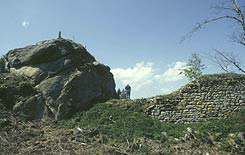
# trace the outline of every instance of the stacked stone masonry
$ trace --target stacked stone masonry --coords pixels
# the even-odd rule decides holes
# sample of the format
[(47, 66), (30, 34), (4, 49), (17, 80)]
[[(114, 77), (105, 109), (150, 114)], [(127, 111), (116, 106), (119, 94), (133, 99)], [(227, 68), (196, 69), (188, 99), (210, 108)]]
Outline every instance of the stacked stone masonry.
[(188, 84), (177, 91), (172, 93), (168, 95), (164, 95), (141, 100), (141, 102), (145, 102), (147, 106), (146, 111), (148, 114), (162, 121), (168, 122), (181, 123), (189, 123), (202, 121), (221, 118), (228, 117), (234, 112), (238, 111), (245, 108), (245, 75), (233, 74), (217, 74), (215, 75), (207, 75), (199, 80), (194, 81)]

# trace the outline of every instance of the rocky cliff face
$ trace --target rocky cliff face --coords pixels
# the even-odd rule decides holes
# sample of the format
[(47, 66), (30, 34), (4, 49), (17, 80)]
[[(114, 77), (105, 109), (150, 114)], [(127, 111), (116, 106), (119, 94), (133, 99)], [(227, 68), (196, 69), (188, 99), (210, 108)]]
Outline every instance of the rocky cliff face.
[[(29, 108), (31, 111), (31, 108), (38, 105), (44, 107), (40, 107), (41, 112), (35, 113), (39, 116), (32, 116), (32, 118), (41, 119), (46, 114), (57, 119), (62, 119), (72, 114), (77, 111), (85, 109), (96, 101), (112, 98), (115, 96), (115, 83), (109, 67), (98, 62), (95, 59), (82, 45), (66, 39), (59, 39), (49, 40), (40, 42), (35, 45), (27, 46), (23, 48), (13, 49), (6, 54), (10, 69), (10, 73), (19, 76), (23, 76), (29, 79), (35, 88), (37, 93), (25, 101), (20, 101), (15, 105), (14, 110), (24, 112)], [(25, 109), (24, 111), (20, 109)]]

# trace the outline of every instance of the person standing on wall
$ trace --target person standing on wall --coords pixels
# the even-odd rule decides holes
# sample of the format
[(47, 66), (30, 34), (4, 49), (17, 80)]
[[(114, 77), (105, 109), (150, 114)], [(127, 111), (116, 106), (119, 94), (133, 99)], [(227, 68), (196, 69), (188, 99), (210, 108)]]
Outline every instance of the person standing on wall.
[(128, 83), (125, 88), (126, 94), (126, 99), (130, 99), (131, 88)]

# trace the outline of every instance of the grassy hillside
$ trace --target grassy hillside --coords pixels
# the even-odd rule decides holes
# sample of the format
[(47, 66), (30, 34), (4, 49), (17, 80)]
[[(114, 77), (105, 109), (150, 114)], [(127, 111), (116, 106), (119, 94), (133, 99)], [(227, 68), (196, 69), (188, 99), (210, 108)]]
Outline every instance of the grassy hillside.
[(62, 121), (57, 123), (53, 122), (33, 121), (25, 122), (14, 117), (12, 114), (1, 109), (0, 124), (0, 154), (76, 154), (121, 155), (131, 154), (136, 155), (146, 155), (150, 154), (154, 155), (183, 154), (203, 154), (207, 153), (214, 154), (243, 154), (245, 146), (244, 134), (245, 132), (245, 112), (243, 111), (234, 115), (230, 118), (213, 121), (202, 122), (195, 124), (174, 124), (161, 122), (152, 118), (144, 113), (145, 104), (137, 104), (132, 101), (122, 100), (111, 100), (104, 103), (100, 103), (93, 106), (90, 110), (78, 113), (70, 119)]
[[(71, 119), (61, 122), (60, 125), (66, 128), (74, 129), (78, 127), (87, 131), (91, 130), (92, 134), (90, 140), (98, 142), (104, 146), (104, 155), (108, 148), (122, 153), (137, 154), (178, 154), (184, 153), (189, 154), (188, 148), (194, 152), (199, 150), (203, 153), (207, 152), (211, 152), (220, 154), (230, 152), (240, 154), (244, 152), (245, 140), (244, 142), (245, 124), (244, 126), (245, 118), (245, 113), (244, 111), (237, 114), (230, 118), (213, 121), (209, 121), (192, 124), (174, 124), (161, 122), (150, 117), (144, 113), (144, 105), (137, 104), (131, 101), (123, 100), (112, 100), (107, 102), (98, 104), (89, 110), (79, 113)], [(179, 149), (175, 150), (177, 146)]]

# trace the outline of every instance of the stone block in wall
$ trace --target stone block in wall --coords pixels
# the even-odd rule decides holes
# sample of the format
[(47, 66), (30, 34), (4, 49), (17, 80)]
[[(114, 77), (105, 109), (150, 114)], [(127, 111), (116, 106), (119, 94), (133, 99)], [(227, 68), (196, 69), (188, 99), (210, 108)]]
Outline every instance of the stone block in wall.
[[(213, 80), (206, 80), (205, 83), (200, 83), (200, 86), (195, 85), (195, 83), (187, 84), (188, 87), (184, 87), (176, 96), (172, 96), (167, 100), (161, 97), (161, 100), (155, 99), (154, 103), (162, 104), (162, 108), (160, 108), (160, 113), (158, 117), (166, 121), (185, 122), (198, 121), (202, 120), (215, 119), (221, 117), (226, 117), (231, 113), (240, 109), (244, 108), (245, 104), (245, 88), (238, 85), (234, 85), (234, 81), (228, 82), (229, 78), (223, 79), (224, 75), (223, 75), (217, 79)], [(155, 111), (154, 115), (158, 115), (158, 111)], [(191, 87), (191, 90), (186, 89)], [(241, 76), (245, 79), (244, 75)]]
[(240, 104), (245, 103), (245, 101), (240, 99), (238, 102)]
[(195, 113), (199, 111), (196, 109), (190, 109), (189, 112), (191, 113)]
[(193, 109), (193, 105), (187, 105), (185, 108), (189, 110), (189, 109)]
[(218, 117), (223, 117), (225, 115), (222, 113), (218, 113)]

